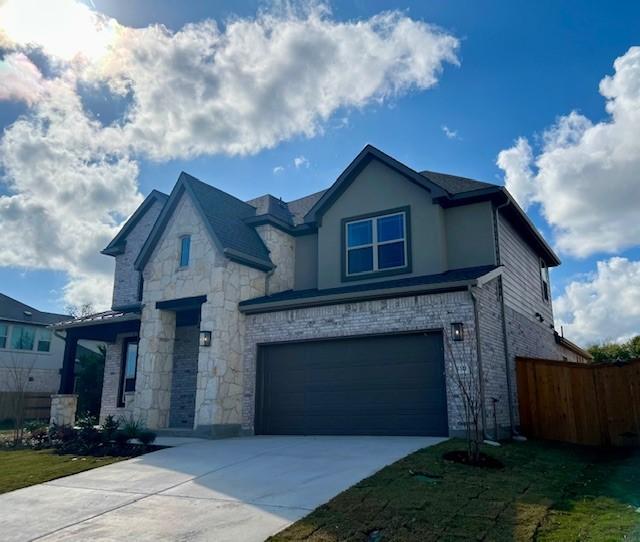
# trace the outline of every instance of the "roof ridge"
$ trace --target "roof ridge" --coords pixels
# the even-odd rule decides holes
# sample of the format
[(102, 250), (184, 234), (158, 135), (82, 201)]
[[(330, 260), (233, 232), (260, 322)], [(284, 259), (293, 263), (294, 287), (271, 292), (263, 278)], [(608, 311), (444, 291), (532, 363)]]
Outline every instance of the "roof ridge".
[(189, 179), (185, 179), (189, 182), (193, 182), (194, 181), (202, 185), (208, 189), (214, 190), (227, 196), (248, 207), (253, 207), (253, 206), (244, 201), (230, 193), (223, 190), (203, 181), (196, 177), (182, 170), (181, 175), (185, 175)]

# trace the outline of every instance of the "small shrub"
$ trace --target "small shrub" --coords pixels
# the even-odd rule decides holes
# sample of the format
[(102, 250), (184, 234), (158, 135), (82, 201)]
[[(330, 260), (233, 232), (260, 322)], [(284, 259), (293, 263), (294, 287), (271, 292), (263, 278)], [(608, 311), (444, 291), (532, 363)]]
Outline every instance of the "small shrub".
[(129, 418), (121, 421), (121, 429), (128, 437), (128, 439), (133, 439), (138, 437), (141, 431), (145, 429), (144, 423), (141, 420), (130, 417)]
[(150, 430), (143, 430), (141, 431), (140, 431), (137, 438), (138, 438), (143, 445), (147, 446), (151, 444), (155, 441), (156, 437), (156, 433)]
[(97, 418), (89, 413), (90, 412), (86, 412), (79, 416), (76, 421), (76, 425), (82, 429), (90, 428), (94, 428), (97, 424)]
[(118, 420), (116, 420), (114, 416), (110, 415), (105, 418), (104, 424), (103, 422), (102, 427), (103, 437), (105, 441), (109, 441), (114, 440), (116, 432), (118, 431), (120, 424)]
[(128, 442), (130, 437), (129, 436), (124, 430), (117, 430), (114, 434), (114, 439), (117, 445), (121, 447), (126, 445)]

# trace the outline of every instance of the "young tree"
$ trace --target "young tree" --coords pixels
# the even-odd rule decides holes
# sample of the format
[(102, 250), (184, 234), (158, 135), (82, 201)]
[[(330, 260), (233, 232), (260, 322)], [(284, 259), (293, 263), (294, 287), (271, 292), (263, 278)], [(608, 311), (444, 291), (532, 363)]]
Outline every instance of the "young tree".
[(24, 435), (24, 431), (27, 401), (27, 392), (29, 383), (33, 370), (35, 359), (28, 361), (21, 359), (19, 360), (15, 354), (12, 354), (9, 361), (0, 365), (6, 372), (8, 392), (6, 396), (8, 400), (8, 408), (9, 414), (14, 423), (14, 443), (17, 444), (22, 441)]
[(464, 419), (461, 420), (466, 430), (467, 450), (468, 458), (471, 463), (476, 464), (480, 462), (480, 445), (483, 440), (482, 417), (482, 394), (481, 377), (477, 360), (469, 340), (453, 341), (446, 332), (444, 338), (444, 343), (451, 369), (452, 380), (462, 402)]
[(83, 318), (96, 312), (92, 303), (85, 303), (81, 305), (74, 305), (70, 304), (65, 306), (65, 312), (70, 315), (74, 318)]

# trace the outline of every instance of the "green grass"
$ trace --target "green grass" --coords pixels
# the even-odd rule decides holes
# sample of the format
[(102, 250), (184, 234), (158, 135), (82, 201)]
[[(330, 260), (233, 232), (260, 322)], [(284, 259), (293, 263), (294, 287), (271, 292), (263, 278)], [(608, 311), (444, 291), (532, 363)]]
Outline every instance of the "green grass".
[(42, 450), (38, 451), (27, 449), (18, 449), (16, 450), (0, 450), (0, 494), (17, 489), (59, 478), (119, 461), (126, 458), (105, 457), (101, 458), (89, 457), (78, 457), (70, 455), (58, 455), (49, 450)]
[(441, 455), (448, 450), (464, 448), (462, 441), (450, 441), (412, 454), (357, 484), (272, 538), (272, 542), (296, 541), (321, 542), (347, 541), (375, 542), (481, 540), (494, 542), (507, 541), (570, 542), (640, 540), (640, 451), (602, 451), (566, 445), (535, 442), (510, 443), (498, 448), (483, 448), (485, 452), (501, 460), (506, 466), (501, 470), (480, 469), (444, 461)]

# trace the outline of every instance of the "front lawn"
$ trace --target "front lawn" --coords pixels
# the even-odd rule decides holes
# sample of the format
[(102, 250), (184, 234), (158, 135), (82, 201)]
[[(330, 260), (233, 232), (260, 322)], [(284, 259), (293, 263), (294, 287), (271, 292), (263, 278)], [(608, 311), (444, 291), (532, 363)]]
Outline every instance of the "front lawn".
[(72, 455), (58, 455), (51, 450), (9, 449), (0, 451), (0, 494), (6, 492), (55, 479), (119, 461), (127, 458), (115, 457), (80, 457)]
[(447, 450), (464, 448), (462, 441), (449, 441), (412, 454), (357, 484), (272, 538), (272, 542), (296, 541), (329, 542), (345, 540), (362, 542), (439, 541), (458, 540), (568, 542), (640, 540), (640, 451), (598, 450), (566, 445), (535, 442), (510, 443), (498, 448), (486, 447), (482, 450), (506, 464), (502, 470), (476, 468), (445, 461), (441, 457)]

